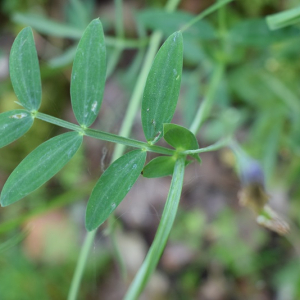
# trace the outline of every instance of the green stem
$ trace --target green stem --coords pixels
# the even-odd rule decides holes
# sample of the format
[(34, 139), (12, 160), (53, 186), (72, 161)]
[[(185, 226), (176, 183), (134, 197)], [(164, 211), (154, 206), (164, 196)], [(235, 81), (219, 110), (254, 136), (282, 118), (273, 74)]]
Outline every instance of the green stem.
[[(176, 162), (168, 197), (156, 235), (148, 253), (142, 265), (134, 279), (124, 299), (127, 300), (134, 300), (138, 298), (146, 285), (151, 275), (154, 271), (157, 265), (164, 248), (173, 225), (174, 220), (176, 215), (179, 203), (183, 182), (185, 160), (185, 156), (179, 158)], [(212, 105), (213, 98), (217, 85), (222, 77), (223, 69), (223, 65), (218, 68), (214, 75), (204, 106), (200, 110), (199, 108), (200, 113), (196, 115), (196, 119), (200, 114), (200, 120), (196, 120), (193, 124), (191, 129), (192, 132), (196, 133)], [(202, 13), (190, 23), (182, 29), (185, 30), (208, 14), (214, 11), (223, 5), (231, 1), (232, 0), (228, 0), (224, 1), (221, 1), (211, 7)], [(223, 142), (220, 142), (205, 148), (199, 149), (197, 153), (214, 150), (223, 146)]]
[[(114, 214), (111, 214), (108, 219), (109, 236), (111, 241), (113, 252), (119, 268), (122, 275), (123, 280), (125, 281), (127, 276), (127, 272), (124, 260), (121, 254), (117, 243), (116, 236), (116, 224)], [(124, 38), (125, 34), (123, 24), (123, 0), (114, 0), (115, 6), (115, 28), (116, 34), (118, 38)], [(122, 50), (117, 48), (113, 51), (115, 52), (119, 51), (119, 57), (121, 56)], [(140, 47), (139, 51), (144, 51), (144, 49)], [(116, 66), (117, 65), (117, 61), (116, 60), (115, 65)], [(111, 163), (114, 162), (112, 158)]]
[[(91, 232), (87, 232), (77, 264), (72, 280), (71, 287), (70, 287), (68, 300), (76, 300), (80, 284), (91, 247), (95, 237), (97, 230)], [(114, 231), (114, 227), (112, 224), (113, 219), (109, 218), (110, 237), (111, 237), (114, 252), (120, 267), (123, 277), (127, 276), (124, 263), (118, 249), (115, 237)], [(116, 33), (118, 38), (124, 38), (122, 4), (122, 0), (115, 0), (116, 14)], [(112, 54), (107, 67), (107, 78), (112, 73), (122, 53), (123, 47), (115, 47)], [(111, 141), (116, 141), (116, 136), (108, 134), (94, 130), (90, 129), (85, 130), (85, 134), (90, 134), (90, 136), (97, 135), (97, 139), (98, 137), (103, 136), (109, 137)], [(126, 143), (126, 139), (124, 139)], [(107, 38), (106, 41), (107, 44)]]
[(179, 153), (185, 155), (189, 155), (194, 154), (207, 152), (214, 151), (218, 150), (228, 145), (228, 139), (223, 139), (209, 146), (202, 148), (194, 150), (187, 150)]
[(87, 234), (81, 250), (74, 274), (69, 292), (69, 294), (67, 300), (75, 300), (77, 297), (78, 292), (82, 276), (86, 263), (87, 258), (94, 240), (97, 230), (93, 230), (95, 231), (88, 232)]
[(84, 133), (83, 128), (80, 126), (69, 122), (52, 116), (43, 113), (37, 112), (35, 113), (34, 114), (35, 119), (36, 118), (52, 124), (68, 129)]
[(114, 0), (115, 8), (115, 26), (116, 34), (118, 38), (124, 38), (124, 28), (123, 23), (124, 25), (123, 18), (123, 1), (121, 0)]
[(188, 23), (181, 28), (181, 30), (182, 32), (186, 30), (192, 26), (197, 22), (204, 18), (204, 17), (217, 10), (221, 7), (233, 1), (234, 0), (222, 0), (212, 5), (208, 8), (202, 12), (196, 17), (193, 19)]
[(128, 146), (142, 149), (147, 151), (154, 152), (167, 155), (173, 155), (177, 152), (174, 150), (163, 147), (155, 145), (151, 145), (145, 142), (143, 142), (113, 134), (100, 131), (92, 129), (86, 129), (84, 132), (85, 135), (91, 137), (111, 142), (117, 143), (118, 145), (121, 144), (125, 146)]
[(88, 129), (90, 128), (85, 129), (80, 126), (60, 119), (43, 113), (37, 112), (35, 114), (35, 118), (40, 119), (49, 123), (82, 133), (84, 135), (98, 139), (120, 144), (136, 148), (139, 148), (147, 151), (154, 152), (161, 154), (170, 155), (175, 155), (175, 150), (170, 149), (163, 147), (155, 145), (151, 145), (147, 143), (132, 139), (113, 134), (93, 129)]
[(174, 222), (178, 207), (183, 183), (185, 163), (185, 157), (180, 157), (176, 162), (168, 196), (159, 226), (153, 242), (143, 263), (125, 296), (124, 300), (134, 300), (138, 298), (148, 281), (151, 275), (154, 271), (156, 267), (167, 242), (168, 238)]
[[(152, 64), (153, 59), (157, 51), (160, 40), (160, 33), (156, 33), (154, 32), (150, 41), (149, 50), (148, 50), (142, 70), (138, 80), (136, 83), (134, 91), (129, 103), (124, 120), (122, 126), (125, 126), (126, 130), (120, 132), (123, 137), (122, 140), (126, 139), (125, 137), (129, 136), (134, 119), (135, 116), (138, 109), (139, 103), (141, 97), (148, 73)], [(73, 298), (68, 298), (68, 300), (75, 300), (76, 298), (79, 285), (84, 270), (84, 266), (86, 263), (90, 247), (95, 235), (93, 232), (88, 232), (84, 241), (82, 250), (76, 269), (76, 281), (77, 287), (73, 281), (71, 287), (75, 286), (74, 289), (76, 288), (76, 293), (72, 294)], [(169, 0), (166, 6), (168, 10), (172, 10), (176, 8), (180, 0)], [(116, 147), (112, 159), (113, 162), (116, 159), (121, 156), (124, 150), (124, 147), (118, 148)], [(148, 147), (143, 149), (157, 149), (158, 146), (151, 146), (145, 143), (144, 144)], [(174, 154), (174, 151), (159, 146), (159, 150), (165, 149), (170, 153)], [(91, 129), (87, 130), (90, 135), (95, 134), (95, 131)], [(109, 45), (110, 40), (106, 38), (106, 44)], [(120, 44), (119, 47), (125, 48), (125, 45)], [(128, 40), (126, 40), (127, 44), (126, 45), (128, 48)], [(118, 45), (114, 44), (113, 46), (117, 47)], [(167, 154), (165, 153), (158, 152), (162, 154)], [(138, 47), (135, 44), (134, 47)], [(142, 76), (143, 80), (140, 79)]]
[[(140, 100), (142, 96), (146, 80), (154, 58), (156, 53), (159, 46), (160, 41), (162, 37), (162, 32), (154, 32), (151, 37), (148, 50), (145, 59), (142, 69), (139, 75), (128, 106), (127, 112), (123, 120), (119, 134), (121, 136), (129, 136), (133, 123), (135, 117), (138, 110), (140, 104)], [(113, 159), (120, 157), (123, 152), (125, 148), (123, 144), (118, 144), (115, 148), (113, 155)]]
[(74, 11), (75, 9), (74, 15), (75, 13), (80, 22), (81, 27), (84, 28), (88, 25), (87, 19), (86, 8), (83, 2), (78, 0), (70, 0), (70, 1), (73, 6)]
[[(127, 111), (122, 123), (119, 135), (122, 136), (128, 137), (131, 131), (132, 125), (137, 112), (140, 105), (140, 101), (143, 93), (147, 77), (158, 49), (160, 42), (162, 38), (162, 33), (159, 31), (155, 31), (151, 36), (147, 53), (140, 73), (131, 97)], [(125, 148), (123, 144), (118, 144), (115, 148), (113, 155), (113, 160), (117, 159), (123, 153)], [(177, 6), (181, 0), (169, 0), (166, 6), (166, 11), (173, 11)]]
[(224, 70), (224, 66), (221, 62), (215, 69), (211, 79), (209, 87), (205, 98), (200, 105), (193, 122), (189, 130), (195, 134), (196, 134), (202, 124), (208, 116), (212, 107), (215, 94), (218, 86), (223, 75)]
[[(224, 36), (224, 35), (227, 31), (226, 20), (225, 7), (221, 7), (218, 11), (218, 30), (222, 37)], [(217, 1), (220, 2), (220, 0)]]

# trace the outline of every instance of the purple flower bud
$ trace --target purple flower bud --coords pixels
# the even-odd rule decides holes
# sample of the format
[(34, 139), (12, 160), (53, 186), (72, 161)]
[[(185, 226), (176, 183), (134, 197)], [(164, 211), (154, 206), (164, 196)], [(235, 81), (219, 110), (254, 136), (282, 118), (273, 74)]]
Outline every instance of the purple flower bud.
[(256, 184), (263, 186), (264, 186), (264, 175), (263, 171), (259, 162), (255, 160), (248, 157), (243, 159), (239, 162), (240, 175), (241, 181), (243, 185)]
[(282, 235), (289, 233), (289, 225), (268, 205), (269, 197), (265, 190), (264, 183), (264, 174), (259, 162), (248, 156), (239, 146), (236, 142), (232, 141), (231, 147), (235, 154), (236, 155), (240, 178), (243, 185), (238, 195), (240, 205), (250, 208), (256, 214), (257, 223)]
[(230, 144), (231, 148), (232, 149), (236, 156), (238, 169), (239, 171), (239, 175), (243, 186), (253, 185), (257, 185), (262, 187), (263, 189), (264, 187), (264, 174), (261, 166), (259, 162), (253, 159), (244, 152), (238, 144), (234, 141), (232, 141), (231, 146)]

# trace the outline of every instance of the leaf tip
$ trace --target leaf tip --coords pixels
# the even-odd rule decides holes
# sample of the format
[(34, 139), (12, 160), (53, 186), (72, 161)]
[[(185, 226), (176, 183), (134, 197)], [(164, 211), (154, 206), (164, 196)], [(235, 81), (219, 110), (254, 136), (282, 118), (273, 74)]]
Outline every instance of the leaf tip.
[(90, 22), (90, 25), (100, 26), (101, 29), (102, 25), (102, 24), (99, 17), (94, 19)]
[(183, 40), (182, 33), (179, 29), (179, 31), (174, 32), (173, 40), (174, 42), (178, 40), (178, 38), (181, 42), (182, 38)]

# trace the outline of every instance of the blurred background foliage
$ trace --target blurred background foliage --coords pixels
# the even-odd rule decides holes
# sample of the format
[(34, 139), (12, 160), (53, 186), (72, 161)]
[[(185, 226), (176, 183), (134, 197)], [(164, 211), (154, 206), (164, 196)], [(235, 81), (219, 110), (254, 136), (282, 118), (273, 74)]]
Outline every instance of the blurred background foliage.
[[(254, 216), (244, 208), (239, 207), (237, 197), (240, 184), (234, 170), (235, 163), (232, 154), (226, 150), (202, 155), (202, 166), (191, 164), (187, 168), (180, 210), (169, 241), (158, 268), (141, 299), (220, 299), (293, 300), (300, 299), (300, 239), (299, 235), (300, 209), (300, 117), (299, 56), (300, 22), (272, 31), (267, 27), (266, 16), (296, 7), (299, 1), (246, 0), (234, 2), (198, 23), (184, 33), (184, 69), (179, 105), (173, 122), (189, 127), (192, 122), (199, 104), (205, 97), (212, 73), (221, 63), (226, 69), (216, 92), (213, 109), (198, 134), (200, 146), (205, 146), (231, 133), (236, 137), (248, 153), (261, 162), (266, 175), (267, 188), (272, 204), (291, 224), (291, 234), (286, 237), (279, 236), (256, 225)], [(153, 0), (135, 1), (123, 0), (123, 11), (119, 9), (121, 1), (96, 1), (2, 0), (0, 6), (0, 113), (18, 107), (9, 79), (8, 58), (13, 39), (24, 26), (29, 25), (35, 29), (35, 40), (40, 60), (43, 91), (42, 112), (75, 122), (70, 103), (69, 91), (71, 67), (77, 43), (84, 29), (93, 18), (100, 17), (107, 37), (108, 67), (104, 101), (94, 128), (117, 133), (145, 55), (149, 34), (154, 30), (161, 30), (165, 38), (215, 2), (211, 0), (181, 0), (178, 11), (167, 15), (162, 8), (166, 1)], [(66, 299), (67, 294), (85, 232), (84, 225), (85, 203), (94, 183), (109, 163), (114, 145), (96, 140), (86, 139), (85, 145), (58, 175), (24, 200), (6, 208), (0, 208), (0, 299)], [(123, 279), (114, 257), (106, 223), (100, 228), (84, 276), (79, 299), (120, 299), (138, 268), (154, 236), (168, 190), (170, 179), (141, 179), (116, 211), (116, 238), (129, 275)], [(0, 151), (0, 188), (19, 162), (39, 144), (63, 130), (38, 120), (27, 134)], [(132, 136), (138, 139), (144, 139), (138, 115)], [(121, 12), (124, 18), (124, 27), (116, 29), (115, 22)]]

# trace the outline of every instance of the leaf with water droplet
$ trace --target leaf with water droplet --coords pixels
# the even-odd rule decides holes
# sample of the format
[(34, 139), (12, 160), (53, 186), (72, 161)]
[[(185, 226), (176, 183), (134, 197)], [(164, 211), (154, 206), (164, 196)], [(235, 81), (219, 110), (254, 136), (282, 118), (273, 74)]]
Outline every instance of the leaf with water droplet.
[(20, 110), (14, 110), (3, 113), (0, 114), (0, 148), (5, 146), (16, 140), (26, 133), (29, 130), (33, 123), (34, 119), (28, 111), (19, 109)]
[(146, 151), (135, 150), (125, 154), (110, 165), (106, 171), (102, 175), (96, 184), (89, 199), (86, 212), (86, 228), (88, 231), (92, 231), (102, 224), (121, 202), (129, 191), (138, 178), (145, 163), (146, 157)]
[(72, 107), (76, 118), (79, 124), (88, 127), (94, 122), (99, 112), (102, 101), (104, 91), (106, 72), (106, 50), (102, 25), (99, 19), (95, 19), (87, 27), (81, 39), (77, 48), (72, 70), (71, 83), (71, 97)]

